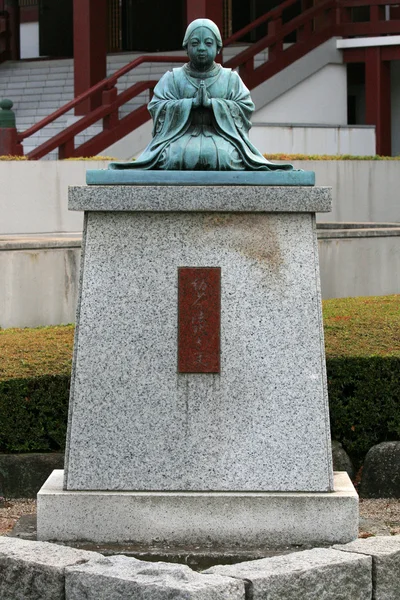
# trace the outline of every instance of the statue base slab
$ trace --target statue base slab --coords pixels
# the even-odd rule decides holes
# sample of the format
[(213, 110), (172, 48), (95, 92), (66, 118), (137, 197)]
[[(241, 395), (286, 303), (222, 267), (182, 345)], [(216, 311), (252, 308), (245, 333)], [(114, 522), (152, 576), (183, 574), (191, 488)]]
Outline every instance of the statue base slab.
[(315, 173), (311, 171), (294, 170), (290, 171), (281, 170), (265, 171), (177, 171), (128, 169), (120, 169), (88, 170), (86, 179), (87, 185), (152, 185), (213, 186), (223, 185), (236, 186), (240, 185), (253, 186), (315, 186)]
[(334, 477), (334, 491), (326, 493), (229, 492), (170, 492), (72, 491), (63, 490), (63, 470), (55, 470), (38, 493), (37, 518), (38, 540), (47, 541), (107, 543), (127, 543), (145, 547), (157, 545), (174, 546), (194, 545), (216, 549), (233, 548), (241, 550), (292, 544), (322, 544), (347, 543), (358, 537), (358, 497), (346, 472), (335, 472)]

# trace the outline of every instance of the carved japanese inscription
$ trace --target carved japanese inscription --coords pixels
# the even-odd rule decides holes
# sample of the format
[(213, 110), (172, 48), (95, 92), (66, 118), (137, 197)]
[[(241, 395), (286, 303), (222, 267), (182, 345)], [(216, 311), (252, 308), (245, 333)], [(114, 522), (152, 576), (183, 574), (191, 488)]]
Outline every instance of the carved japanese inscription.
[(221, 269), (216, 267), (199, 268), (191, 267), (180, 267), (178, 271), (178, 373), (220, 373), (220, 327), (221, 299)]

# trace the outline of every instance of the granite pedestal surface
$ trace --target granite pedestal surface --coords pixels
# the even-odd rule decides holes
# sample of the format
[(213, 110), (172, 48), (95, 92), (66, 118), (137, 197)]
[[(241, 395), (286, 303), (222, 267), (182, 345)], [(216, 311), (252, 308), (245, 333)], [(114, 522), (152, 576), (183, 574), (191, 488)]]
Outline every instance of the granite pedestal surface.
[[(156, 539), (169, 543), (186, 543), (194, 542), (234, 543), (235, 534), (219, 536), (216, 521), (225, 511), (235, 533), (249, 525), (248, 546), (260, 539), (254, 527), (254, 520), (274, 516), (277, 541), (299, 543), (299, 534), (278, 519), (299, 508), (298, 519), (319, 524), (312, 527), (307, 541), (348, 541), (357, 536), (357, 497), (346, 475), (335, 492), (332, 467), (315, 219), (315, 211), (330, 211), (331, 189), (300, 186), (239, 185), (225, 185), (151, 185), (94, 185), (70, 188), (69, 209), (85, 211), (82, 270), (75, 342), (64, 481), (61, 487), (60, 474), (47, 482), (38, 497), (38, 539), (77, 539), (149, 543)], [(178, 269), (184, 267), (220, 268), (221, 285), (220, 316), (220, 373), (178, 373)], [(117, 511), (116, 494), (120, 496), (126, 536), (116, 527), (114, 536), (105, 525), (110, 505)], [(204, 528), (191, 536), (190, 515), (203, 515)], [(147, 542), (135, 529), (140, 514), (144, 520)], [(69, 515), (61, 528), (54, 520), (56, 513)], [(319, 495), (325, 499), (319, 504), (304, 502), (305, 494), (317, 501)], [(334, 534), (321, 516), (337, 523)], [(71, 521), (82, 523), (78, 533)]]

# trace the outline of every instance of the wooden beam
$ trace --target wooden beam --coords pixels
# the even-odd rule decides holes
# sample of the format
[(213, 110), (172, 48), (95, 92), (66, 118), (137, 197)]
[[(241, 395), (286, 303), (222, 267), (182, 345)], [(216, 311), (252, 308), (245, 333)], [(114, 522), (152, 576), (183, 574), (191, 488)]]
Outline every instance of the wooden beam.
[(18, 0), (4, 0), (4, 9), (9, 15), (10, 40), (9, 45), (10, 52), (9, 59), (14, 60), (20, 60), (20, 13), (19, 4)]
[(223, 26), (223, 0), (186, 0), (186, 6), (187, 24), (196, 19), (201, 18), (208, 18), (216, 23), (220, 30), (222, 36)]
[(365, 86), (366, 100), (366, 124), (376, 125), (376, 153), (380, 155), (391, 156), (391, 95), (390, 62), (382, 60), (381, 51), (381, 47), (371, 47), (365, 49), (365, 56), (366, 60), (365, 67), (366, 82)]
[[(83, 93), (97, 83), (106, 77), (107, 33), (107, 0), (74, 0), (74, 92), (76, 97)], [(101, 91), (99, 93), (81, 103), (75, 110), (76, 115), (82, 116), (101, 105)]]

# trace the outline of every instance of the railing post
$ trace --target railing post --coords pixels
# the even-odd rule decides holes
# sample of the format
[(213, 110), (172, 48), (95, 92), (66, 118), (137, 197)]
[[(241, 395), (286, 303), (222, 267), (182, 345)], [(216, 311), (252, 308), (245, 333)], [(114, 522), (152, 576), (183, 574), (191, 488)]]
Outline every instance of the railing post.
[(376, 129), (376, 153), (380, 155), (391, 156), (391, 80), (390, 63), (382, 59), (381, 47), (370, 47), (365, 49), (365, 68), (366, 78), (365, 87), (366, 109), (366, 124), (375, 125)]
[(75, 149), (74, 138), (71, 138), (61, 145), (59, 146), (58, 151), (58, 159), (61, 160), (73, 157), (74, 151)]
[(0, 102), (0, 156), (23, 156), (23, 147), (18, 141), (18, 133), (16, 127), (15, 113), (11, 110), (13, 106), (13, 101), (5, 99)]
[(352, 8), (347, 7), (339, 3), (335, 11), (335, 29), (334, 34), (340, 36), (341, 34), (341, 26), (352, 22)]
[(254, 71), (254, 57), (252, 57), (244, 63), (240, 64), (239, 67), (239, 74), (241, 78), (245, 84), (250, 86), (251, 85), (251, 81), (252, 75)]
[(369, 7), (370, 11), (370, 22), (376, 22), (381, 21), (385, 19), (385, 6), (373, 5)]
[[(283, 49), (283, 39), (279, 39), (278, 41), (270, 45), (268, 49), (268, 60), (274, 60), (282, 53)], [(282, 27), (282, 19), (281, 18), (268, 22), (268, 35), (277, 35)]]
[(312, 33), (312, 29), (313, 21), (312, 19), (309, 19), (306, 23), (297, 30), (297, 42), (304, 42), (308, 41)]
[[(110, 130), (118, 124), (119, 119), (118, 108), (108, 114), (103, 119), (103, 129)], [(116, 99), (118, 94), (118, 89), (114, 86), (109, 89), (105, 89), (102, 94), (102, 105), (105, 106), (111, 105)]]

